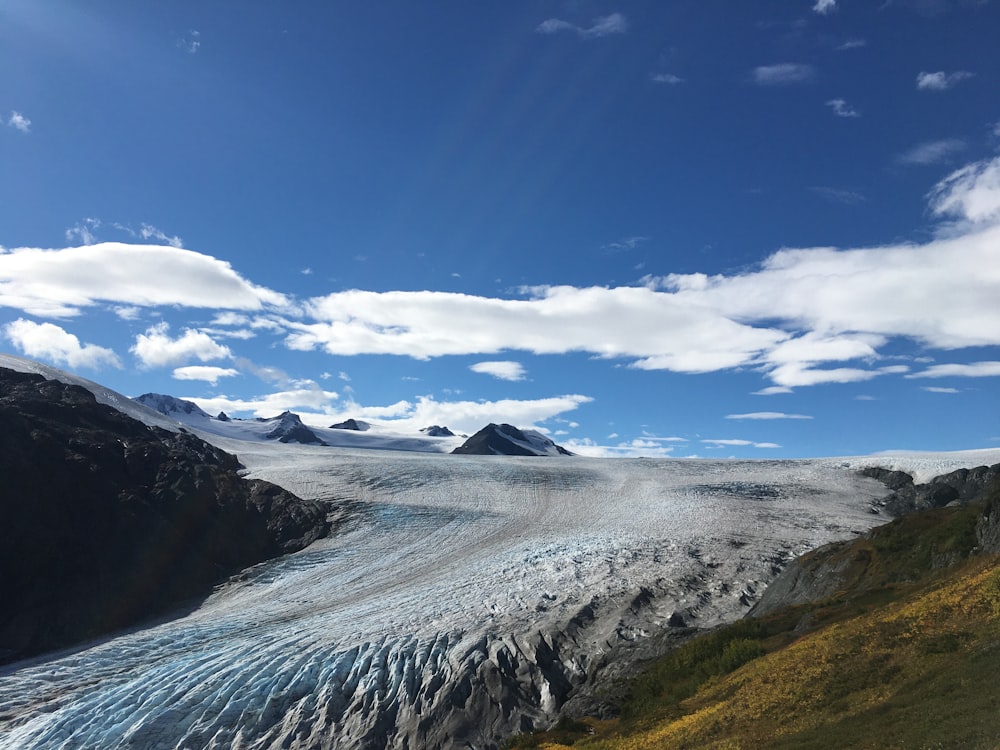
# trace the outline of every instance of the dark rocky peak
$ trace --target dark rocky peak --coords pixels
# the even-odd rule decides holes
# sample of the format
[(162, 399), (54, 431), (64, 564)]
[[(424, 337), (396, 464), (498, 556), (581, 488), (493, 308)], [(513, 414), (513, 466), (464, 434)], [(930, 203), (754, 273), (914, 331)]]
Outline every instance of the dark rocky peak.
[(330, 425), (330, 429), (337, 429), (357, 431), (367, 431), (371, 429), (371, 425), (366, 422), (352, 418), (350, 418), (344, 421)]
[(520, 429), (512, 425), (491, 423), (465, 441), (462, 445), (451, 452), (455, 454), (480, 455), (540, 456), (574, 455), (537, 431)]
[(283, 443), (289, 443), (293, 442), (304, 444), (326, 445), (326, 443), (322, 440), (303, 423), (298, 415), (290, 411), (286, 411), (271, 420), (263, 420), (276, 422), (275, 426), (264, 436), (268, 439), (277, 440)]
[(223, 422), (231, 422), (231, 418), (223, 411), (219, 411), (221, 412), (216, 416), (216, 420)]
[(446, 426), (433, 425), (419, 430), (426, 435), (432, 437), (455, 437), (456, 435)]
[(134, 400), (160, 413), (183, 421), (187, 418), (195, 417), (208, 419), (209, 415), (192, 402), (163, 394), (148, 393), (138, 396)]

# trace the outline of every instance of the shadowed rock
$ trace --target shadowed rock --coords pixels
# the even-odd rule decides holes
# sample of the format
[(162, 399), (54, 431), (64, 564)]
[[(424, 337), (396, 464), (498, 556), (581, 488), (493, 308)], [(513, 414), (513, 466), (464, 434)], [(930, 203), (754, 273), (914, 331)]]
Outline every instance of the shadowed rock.
[(85, 388), (0, 368), (0, 514), (0, 571), (4, 600), (0, 613), (0, 661), (8, 661), (98, 636), (176, 607), (182, 601), (207, 594), (213, 585), (243, 568), (274, 556), (301, 549), (328, 531), (327, 507), (315, 502), (306, 502), (268, 482), (242, 479), (237, 459), (189, 434), (151, 428), (99, 403)]

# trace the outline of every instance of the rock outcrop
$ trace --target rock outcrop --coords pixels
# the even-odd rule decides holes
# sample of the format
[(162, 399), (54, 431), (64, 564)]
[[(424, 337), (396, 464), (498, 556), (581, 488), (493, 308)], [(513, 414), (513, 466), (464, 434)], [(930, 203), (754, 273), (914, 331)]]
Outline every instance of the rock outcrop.
[(185, 432), (173, 433), (143, 424), (110, 407), (99, 404), (87, 389), (0, 367), (0, 513), (0, 576), (4, 599), (0, 612), (0, 663), (95, 637), (176, 607), (184, 601), (207, 594), (216, 583), (243, 568), (273, 556), (301, 549), (329, 531), (326, 505), (304, 501), (270, 483), (242, 479), (237, 459)]
[(572, 456), (572, 453), (538, 432), (530, 430), (521, 430), (513, 425), (491, 423), (469, 438), (460, 446), (452, 451), (453, 454), (480, 455), (533, 456), (555, 456), (559, 455)]
[[(893, 568), (898, 568), (901, 581), (915, 569), (946, 567), (969, 555), (983, 553), (1000, 553), (1000, 464), (956, 471), (936, 477), (924, 484), (915, 484), (910, 474), (879, 468), (864, 468), (861, 474), (880, 480), (892, 491), (879, 505), (900, 518), (892, 523), (874, 528), (858, 540), (826, 545), (795, 559), (767, 588), (751, 612), (752, 616), (764, 615), (784, 607), (818, 601), (846, 590), (859, 591), (894, 583)], [(928, 525), (936, 530), (938, 536), (922, 533)], [(954, 510), (956, 515), (942, 515)]]

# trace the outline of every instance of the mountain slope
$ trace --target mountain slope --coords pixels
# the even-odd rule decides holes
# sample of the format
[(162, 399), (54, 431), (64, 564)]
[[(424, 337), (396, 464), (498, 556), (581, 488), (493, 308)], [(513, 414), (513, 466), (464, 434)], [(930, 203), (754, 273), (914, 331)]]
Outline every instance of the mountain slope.
[(490, 423), (465, 441), (462, 445), (452, 451), (453, 454), (477, 455), (543, 456), (574, 455), (540, 433), (532, 430), (521, 430), (511, 425)]
[(207, 594), (213, 584), (253, 563), (302, 548), (327, 532), (327, 507), (318, 502), (304, 501), (270, 483), (240, 478), (238, 460), (191, 435), (151, 428), (98, 401), (84, 387), (0, 368), (0, 474), (4, 481), (0, 501), (0, 579), (4, 604), (0, 611), (0, 661), (15, 659), (99, 635), (165, 611), (187, 598)]
[[(904, 498), (956, 495), (967, 501), (911, 514), (874, 529), (855, 541), (831, 544), (797, 559), (768, 590), (749, 618), (695, 640), (656, 663), (628, 686), (606, 687), (625, 695), (622, 719), (613, 722), (565, 721), (559, 731), (515, 740), (516, 747), (633, 748), (791, 748), (933, 747), (994, 748), (1000, 733), (1000, 714), (994, 676), (1000, 668), (1000, 493), (999, 466), (959, 471), (903, 492)], [(913, 484), (902, 480), (896, 490)]]

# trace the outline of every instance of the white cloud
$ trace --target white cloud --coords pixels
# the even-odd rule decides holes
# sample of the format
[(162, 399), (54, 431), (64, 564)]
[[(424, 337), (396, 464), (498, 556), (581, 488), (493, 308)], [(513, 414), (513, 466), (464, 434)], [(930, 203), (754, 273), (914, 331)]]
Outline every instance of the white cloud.
[(943, 387), (925, 386), (920, 389), (925, 391), (933, 393), (952, 394), (956, 394), (960, 392), (959, 389), (948, 387)]
[(180, 248), (184, 245), (181, 238), (177, 236), (170, 236), (156, 227), (145, 223), (140, 226), (139, 234), (143, 240), (147, 240), (151, 239), (166, 243), (169, 247)]
[(30, 133), (31, 120), (27, 118), (21, 113), (17, 111), (12, 111), (8, 122), (8, 126), (12, 127), (23, 133)]
[(220, 378), (227, 377), (232, 377), (240, 374), (239, 371), (232, 368), (224, 368), (212, 366), (187, 366), (174, 369), (172, 374), (175, 379), (187, 381), (204, 381), (215, 386)]
[(141, 316), (141, 308), (133, 306), (115, 306), (113, 310), (115, 314), (119, 319), (129, 321), (138, 320)]
[(965, 141), (953, 138), (920, 143), (897, 157), (897, 163), (909, 166), (921, 166), (939, 164), (950, 160), (966, 147)]
[(773, 65), (759, 66), (753, 70), (753, 79), (756, 84), (765, 86), (793, 84), (807, 82), (813, 79), (815, 75), (815, 70), (811, 65), (795, 63), (782, 63)]
[(621, 34), (627, 31), (628, 25), (626, 17), (620, 13), (613, 13), (607, 16), (594, 18), (589, 27), (582, 27), (567, 21), (556, 18), (547, 19), (536, 27), (536, 33), (551, 34), (567, 31), (575, 33), (583, 39), (599, 38), (613, 34)]
[(191, 30), (182, 38), (177, 40), (177, 47), (190, 54), (197, 54), (201, 46), (201, 35), (199, 30)]
[(637, 235), (623, 238), (619, 240), (608, 243), (602, 246), (602, 250), (619, 251), (632, 250), (649, 240), (648, 237)]
[(582, 351), (608, 358), (631, 357), (640, 369), (670, 369), (683, 372), (706, 372), (745, 364), (787, 337), (785, 332), (741, 324), (702, 306), (691, 306), (672, 295), (641, 287), (598, 288), (539, 287), (528, 300), (508, 300), (441, 292), (372, 292), (353, 290), (310, 300), (306, 307), (315, 322), (290, 321), (287, 343), (293, 350), (323, 349), (334, 356), (369, 353), (405, 355), (421, 359), (451, 354), (488, 354), (510, 349), (550, 354)]
[(867, 46), (867, 40), (858, 38), (856, 39), (850, 39), (841, 44), (836, 47), (836, 50), (843, 51), (861, 48)]
[(962, 81), (974, 77), (973, 73), (966, 71), (958, 71), (951, 73), (945, 73), (944, 71), (930, 72), (925, 72), (921, 71), (916, 78), (916, 85), (918, 90), (933, 91), (944, 91), (952, 88)]
[(959, 222), (927, 242), (841, 250), (833, 248), (782, 249), (756, 268), (732, 275), (677, 274), (662, 278), (646, 277), (642, 287), (537, 287), (525, 291), (526, 299), (503, 299), (442, 292), (374, 292), (353, 290), (308, 300), (304, 319), (284, 321), (287, 345), (294, 350), (324, 350), (332, 355), (393, 354), (418, 358), (524, 351), (540, 354), (585, 353), (602, 358), (619, 358), (640, 369), (694, 373), (739, 368), (755, 368), (771, 380), (771, 386), (756, 393), (770, 395), (809, 385), (858, 382), (908, 372), (906, 365), (883, 365), (880, 350), (896, 338), (906, 338), (930, 348), (945, 349), (1000, 345), (1000, 199), (1000, 159), (964, 168), (942, 181), (931, 193), (934, 213)]
[(795, 420), (812, 420), (812, 416), (779, 412), (751, 412), (753, 413), (735, 414), (728, 415), (724, 418), (734, 420), (780, 420), (784, 419)]
[(228, 263), (193, 251), (171, 247), (104, 242), (87, 246), (58, 249), (19, 248), (0, 254), (0, 306), (18, 308), (30, 314), (47, 317), (66, 317), (79, 314), (80, 308), (94, 306), (100, 302), (145, 307), (163, 305), (214, 309), (257, 310), (267, 305), (286, 306), (289, 300), (283, 295), (250, 283), (237, 274)]
[(324, 391), (310, 381), (302, 381), (303, 387), (281, 391), (248, 399), (235, 399), (224, 396), (210, 398), (186, 397), (210, 413), (225, 411), (232, 416), (247, 413), (257, 417), (270, 417), (287, 409), (296, 411), (305, 423), (314, 426), (324, 426), (351, 417), (378, 424), (385, 429), (402, 433), (413, 433), (432, 424), (447, 426), (457, 433), (471, 434), (491, 422), (505, 422), (525, 428), (538, 428), (538, 424), (592, 401), (590, 397), (574, 394), (528, 400), (507, 399), (495, 401), (439, 401), (430, 396), (420, 396), (413, 402), (404, 400), (385, 406), (362, 405), (354, 401), (339, 402), (337, 393)]
[(81, 344), (78, 337), (51, 323), (37, 323), (23, 319), (19, 319), (6, 325), (3, 330), (7, 338), (26, 356), (49, 361), (72, 368), (82, 368), (97, 369), (105, 365), (120, 368), (121, 363), (117, 355), (110, 349), (92, 344)]
[(499, 379), (511, 381), (520, 381), (525, 379), (525, 370), (521, 363), (514, 361), (484, 361), (472, 365), (468, 368), (476, 373), (487, 374)]
[(929, 194), (930, 205), (934, 213), (940, 216), (953, 216), (970, 223), (981, 223), (1000, 220), (1000, 158), (970, 164), (948, 175)]
[(775, 443), (769, 442), (755, 442), (743, 439), (702, 439), (700, 442), (704, 444), (716, 447), (751, 447), (765, 449), (780, 448), (781, 446)]
[(789, 394), (794, 392), (792, 388), (787, 386), (770, 386), (753, 392), (751, 395), (757, 395), (766, 396), (784, 394)]
[(824, 15), (828, 14), (837, 10), (836, 0), (816, 0), (816, 1), (812, 9), (817, 13)]
[(931, 378), (954, 377), (995, 377), (1000, 376), (1000, 361), (982, 361), (968, 364), (944, 364), (932, 366), (923, 371), (908, 375), (909, 378)]
[(860, 113), (856, 109), (852, 107), (842, 98), (836, 98), (826, 102), (826, 105), (830, 107), (836, 116), (846, 118), (856, 118), (860, 117)]
[(651, 75), (651, 79), (653, 82), (671, 85), (677, 85), (685, 82), (685, 79), (670, 73), (659, 73)]
[(72, 242), (77, 241), (84, 245), (93, 245), (97, 240), (95, 232), (101, 225), (101, 221), (96, 218), (87, 218), (65, 231), (65, 236), (68, 242)]
[(232, 352), (226, 347), (217, 343), (206, 333), (188, 328), (179, 338), (173, 339), (169, 336), (169, 326), (165, 321), (151, 327), (143, 334), (138, 335), (130, 351), (137, 356), (144, 367), (161, 367), (177, 364), (195, 359), (202, 362), (232, 358)]

